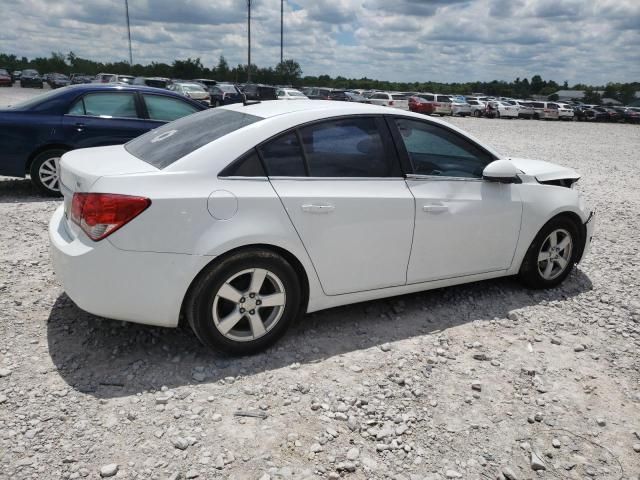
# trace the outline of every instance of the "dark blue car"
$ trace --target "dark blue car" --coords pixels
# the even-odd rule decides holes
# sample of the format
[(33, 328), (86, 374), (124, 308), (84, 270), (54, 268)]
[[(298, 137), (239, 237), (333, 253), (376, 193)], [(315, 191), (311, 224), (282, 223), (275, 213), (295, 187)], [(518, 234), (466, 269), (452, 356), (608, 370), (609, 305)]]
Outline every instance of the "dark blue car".
[(205, 109), (201, 103), (166, 90), (147, 87), (114, 85), (86, 84), (65, 87), (40, 95), (29, 100), (0, 110), (0, 175), (18, 177), (24, 177), (29, 174), (34, 185), (50, 194), (59, 194), (58, 163), (62, 154), (72, 149), (122, 144), (165, 123)]

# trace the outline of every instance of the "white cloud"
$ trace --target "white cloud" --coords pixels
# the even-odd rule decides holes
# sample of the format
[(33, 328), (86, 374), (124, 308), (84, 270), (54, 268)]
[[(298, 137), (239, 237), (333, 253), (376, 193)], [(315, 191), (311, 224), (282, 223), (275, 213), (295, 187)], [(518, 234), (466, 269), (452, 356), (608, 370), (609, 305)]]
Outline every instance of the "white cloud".
[[(640, 0), (397, 0), (393, 2), (378, 0), (294, 0), (285, 2), (285, 57), (298, 59), (306, 75), (324, 74), (406, 81), (434, 80), (443, 82), (523, 78), (538, 74), (557, 81), (582, 82), (600, 84), (610, 81), (638, 81), (640, 74)], [(30, 57), (47, 55), (52, 51), (74, 51), (78, 56), (106, 61), (127, 59), (128, 53), (123, 0), (50, 1), (44, 0), (0, 0), (0, 51)], [(206, 66), (214, 66), (222, 53), (232, 65), (246, 62), (246, 1), (240, 0), (130, 0), (134, 60), (141, 63), (170, 62), (175, 58), (199, 57)], [(252, 31), (252, 61), (261, 66), (274, 66), (279, 59), (280, 0), (254, 0)]]

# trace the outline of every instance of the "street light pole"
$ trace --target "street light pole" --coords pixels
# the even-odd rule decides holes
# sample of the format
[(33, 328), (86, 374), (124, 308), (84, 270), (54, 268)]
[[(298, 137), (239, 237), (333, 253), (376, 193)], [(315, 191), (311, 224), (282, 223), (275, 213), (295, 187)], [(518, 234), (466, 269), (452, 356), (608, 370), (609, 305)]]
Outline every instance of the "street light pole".
[(283, 20), (284, 10), (283, 6), (284, 4), (284, 0), (281, 0), (281, 40), (280, 59), (280, 63), (283, 63)]
[(248, 64), (247, 83), (251, 83), (251, 0), (247, 0), (248, 12)]
[(125, 0), (126, 18), (128, 35), (129, 57), (129, 62), (131, 67), (133, 65), (132, 56), (131, 32), (130, 28), (129, 9), (128, 4), (128, 0)]

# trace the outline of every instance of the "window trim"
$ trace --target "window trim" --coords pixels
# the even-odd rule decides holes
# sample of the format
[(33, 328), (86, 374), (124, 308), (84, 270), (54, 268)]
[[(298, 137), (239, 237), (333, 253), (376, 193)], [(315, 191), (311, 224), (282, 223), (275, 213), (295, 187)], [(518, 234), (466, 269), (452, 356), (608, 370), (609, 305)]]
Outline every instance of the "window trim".
[(405, 172), (405, 179), (416, 179), (418, 176), (424, 179), (452, 180), (469, 181), (483, 181), (482, 177), (478, 178), (464, 177), (449, 177), (418, 174), (412, 162), (409, 154), (403, 141), (399, 130), (394, 120), (399, 119), (414, 121), (441, 128), (454, 135), (470, 143), (482, 152), (486, 153), (492, 159), (488, 164), (498, 159), (495, 155), (481, 145), (451, 128), (442, 124), (418, 118), (401, 115), (385, 115), (400, 157), (410, 169)]

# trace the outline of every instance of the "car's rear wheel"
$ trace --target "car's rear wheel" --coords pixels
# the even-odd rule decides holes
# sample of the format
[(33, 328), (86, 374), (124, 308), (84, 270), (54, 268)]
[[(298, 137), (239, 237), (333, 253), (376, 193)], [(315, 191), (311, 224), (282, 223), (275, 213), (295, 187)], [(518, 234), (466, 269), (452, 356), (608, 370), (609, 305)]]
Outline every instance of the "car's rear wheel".
[(67, 151), (63, 149), (49, 149), (38, 154), (34, 159), (30, 167), (30, 175), (32, 183), (43, 192), (49, 195), (56, 196), (61, 195), (60, 189), (59, 166), (60, 157)]
[(553, 287), (561, 283), (570, 273), (578, 259), (579, 245), (579, 233), (575, 222), (566, 216), (560, 216), (551, 220), (543, 227), (535, 238), (528, 250), (523, 261), (519, 274), (520, 279), (531, 288), (540, 289)]
[(191, 327), (198, 338), (203, 344), (213, 349), (236, 355), (250, 354), (263, 350), (283, 336), (289, 326), (300, 312), (301, 292), (299, 279), (293, 267), (281, 256), (268, 250), (257, 249), (237, 252), (212, 265), (199, 276), (188, 295), (185, 306), (185, 313)]
[(473, 112), (473, 116), (476, 117), (480, 117), (480, 111), (478, 110), (474, 110)]

